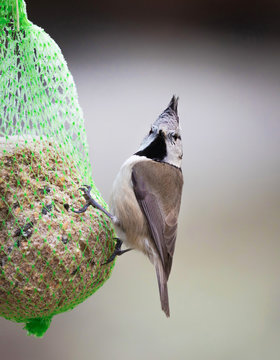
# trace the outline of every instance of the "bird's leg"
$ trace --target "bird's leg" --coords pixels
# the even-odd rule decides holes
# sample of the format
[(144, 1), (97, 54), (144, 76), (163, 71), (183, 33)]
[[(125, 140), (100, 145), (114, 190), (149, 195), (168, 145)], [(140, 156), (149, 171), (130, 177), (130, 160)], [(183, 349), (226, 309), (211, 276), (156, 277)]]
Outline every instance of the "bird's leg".
[(116, 256), (119, 256), (129, 251), (134, 250), (130, 248), (129, 249), (121, 250), (121, 245), (122, 247), (123, 241), (121, 239), (117, 238), (114, 238), (117, 240), (115, 248), (113, 253), (106, 262), (101, 265), (105, 265), (108, 264), (114, 260)]
[(83, 191), (85, 199), (87, 200), (87, 202), (81, 209), (77, 210), (72, 209), (72, 211), (79, 214), (85, 212), (90, 205), (91, 205), (101, 211), (105, 214), (113, 221), (115, 221), (115, 217), (112, 215), (94, 200), (90, 193), (91, 189), (91, 186), (87, 185), (82, 185), (84, 186), (78, 189), (81, 189)]

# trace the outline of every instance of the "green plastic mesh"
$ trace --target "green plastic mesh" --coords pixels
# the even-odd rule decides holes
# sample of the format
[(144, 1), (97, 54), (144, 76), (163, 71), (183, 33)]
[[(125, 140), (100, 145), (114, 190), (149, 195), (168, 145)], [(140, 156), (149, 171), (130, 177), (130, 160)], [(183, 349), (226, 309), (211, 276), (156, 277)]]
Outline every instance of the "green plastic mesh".
[(95, 292), (109, 278), (113, 264), (102, 265), (112, 253), (114, 247), (113, 228), (105, 215), (90, 207), (84, 214), (75, 214), (72, 209), (78, 209), (86, 203), (79, 187), (84, 184), (92, 185), (92, 194), (101, 205), (107, 206), (93, 183), (83, 116), (79, 103), (75, 85), (59, 47), (44, 30), (31, 23), (27, 18), (24, 0), (2, 0), (0, 6), (0, 183), (0, 316), (18, 322), (24, 322), (29, 334), (42, 336), (47, 329), (54, 315), (73, 308)]

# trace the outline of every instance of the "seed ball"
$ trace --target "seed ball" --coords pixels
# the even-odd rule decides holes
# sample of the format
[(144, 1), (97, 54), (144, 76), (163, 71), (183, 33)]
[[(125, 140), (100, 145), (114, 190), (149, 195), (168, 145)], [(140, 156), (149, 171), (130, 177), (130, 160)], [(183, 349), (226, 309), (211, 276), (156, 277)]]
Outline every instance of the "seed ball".
[[(76, 214), (71, 210), (80, 208), (87, 203), (79, 187), (83, 184), (81, 173), (75, 162), (59, 146), (46, 140), (34, 139), (26, 141), (24, 138), (12, 137), (8, 140), (0, 138), (0, 255), (0, 316), (19, 322), (24, 322), (28, 319), (47, 317), (71, 309), (96, 291), (110, 276), (112, 264), (103, 265), (114, 251), (113, 229), (110, 221), (104, 214), (90, 207), (85, 213)], [(91, 195), (98, 195), (98, 200), (105, 207), (105, 203), (94, 186)]]

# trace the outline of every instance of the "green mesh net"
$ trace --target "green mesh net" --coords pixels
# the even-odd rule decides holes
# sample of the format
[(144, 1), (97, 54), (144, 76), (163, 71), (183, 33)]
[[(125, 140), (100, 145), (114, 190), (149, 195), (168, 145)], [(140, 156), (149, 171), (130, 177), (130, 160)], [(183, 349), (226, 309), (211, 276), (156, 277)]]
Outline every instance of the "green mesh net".
[(92, 186), (92, 194), (103, 207), (107, 206), (93, 183), (83, 116), (79, 103), (75, 85), (59, 47), (43, 30), (30, 22), (27, 18), (24, 0), (2, 0), (0, 6), (0, 185), (0, 316), (13, 321), (26, 323), (25, 327), (30, 334), (42, 336), (50, 324), (53, 315), (72, 309), (96, 291), (109, 278), (113, 264), (103, 265), (114, 250), (113, 229), (107, 217), (91, 207), (84, 214), (75, 214), (72, 209), (78, 209), (86, 203), (79, 187), (84, 183)]

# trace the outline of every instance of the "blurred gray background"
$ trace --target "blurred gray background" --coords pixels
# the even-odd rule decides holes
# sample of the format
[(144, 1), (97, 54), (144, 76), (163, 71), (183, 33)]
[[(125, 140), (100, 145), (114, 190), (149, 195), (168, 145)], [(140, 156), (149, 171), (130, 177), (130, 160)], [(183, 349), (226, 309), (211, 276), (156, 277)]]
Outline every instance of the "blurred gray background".
[(0, 318), (0, 358), (21, 360), (78, 359), (136, 359), (249, 360), (279, 360), (280, 346), (280, 285), (279, 281), (280, 229), (280, 118), (280, 15), (279, 1), (231, 1), (183, 0), (117, 1), (90, 2), (85, 0), (36, 2), (28, 0), (27, 7), (30, 20), (45, 29), (59, 44), (76, 82), (80, 103), (83, 108), (93, 170), (93, 177), (104, 198), (108, 201), (113, 180), (124, 160), (134, 152), (153, 121), (166, 106), (174, 93), (180, 96), (179, 110), (183, 134), (184, 150), (183, 170), (185, 182), (174, 263), (169, 282), (171, 318), (166, 319), (160, 308), (157, 284), (153, 268), (145, 257), (138, 253), (132, 252), (118, 259), (111, 277), (99, 291), (72, 311), (54, 317), (50, 328), (43, 339), (28, 337), (18, 324)]

